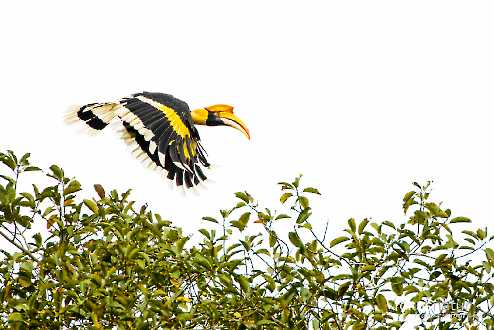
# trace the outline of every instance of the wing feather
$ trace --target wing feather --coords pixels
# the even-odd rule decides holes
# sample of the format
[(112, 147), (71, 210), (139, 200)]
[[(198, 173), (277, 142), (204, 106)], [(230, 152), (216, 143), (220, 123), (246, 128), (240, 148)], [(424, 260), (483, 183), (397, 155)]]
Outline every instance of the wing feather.
[(119, 116), (123, 123), (126, 131), (125, 140), (134, 141), (142, 152), (142, 157), (155, 167), (163, 169), (167, 172), (166, 177), (171, 180), (175, 180), (176, 185), (180, 186), (185, 185), (188, 189), (207, 179), (200, 166), (209, 167), (205, 156), (205, 152), (199, 142), (200, 138), (191, 118), (190, 111), (187, 104), (167, 94), (142, 92), (122, 100)]

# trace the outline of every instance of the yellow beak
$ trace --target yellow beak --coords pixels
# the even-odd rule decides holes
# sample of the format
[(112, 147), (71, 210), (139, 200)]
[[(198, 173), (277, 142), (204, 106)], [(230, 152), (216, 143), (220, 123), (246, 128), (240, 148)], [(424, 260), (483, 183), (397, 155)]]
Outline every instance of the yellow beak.
[(222, 111), (217, 113), (217, 114), (219, 118), (224, 124), (234, 128), (240, 131), (241, 132), (250, 140), (250, 134), (248, 129), (244, 123), (237, 117), (232, 113), (230, 112), (224, 112)]

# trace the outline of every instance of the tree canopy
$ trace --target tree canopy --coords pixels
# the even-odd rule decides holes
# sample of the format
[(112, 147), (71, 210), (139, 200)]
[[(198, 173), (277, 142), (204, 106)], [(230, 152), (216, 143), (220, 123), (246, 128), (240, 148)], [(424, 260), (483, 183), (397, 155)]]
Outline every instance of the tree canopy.
[[(280, 204), (268, 209), (247, 192), (236, 192), (232, 207), (221, 210), (218, 215), (205, 216), (195, 235), (201, 237), (196, 244), (178, 227), (146, 206), (132, 201), (130, 192), (107, 191), (99, 184), (94, 185), (96, 198), (82, 195), (80, 183), (55, 164), (45, 171), (31, 165), (29, 154), (18, 157), (11, 150), (0, 154), (0, 233), (1, 237), (0, 274), (0, 327), (19, 329), (105, 328), (135, 329), (399, 329), (411, 315), (418, 317), (420, 329), (473, 329), (494, 327), (493, 307), (494, 303), (492, 272), (494, 253), (487, 228), (471, 229), (468, 217), (453, 215), (452, 211), (431, 199), (430, 183), (416, 184), (403, 198), (404, 221), (349, 220), (339, 234), (335, 228), (322, 231), (313, 229), (321, 217), (312, 213), (311, 199), (320, 194), (316, 188), (303, 186), (300, 176), (289, 182), (280, 182)], [(19, 179), (32, 181), (32, 190), (19, 192)], [(47, 176), (51, 183), (39, 185), (39, 176)], [(41, 226), (48, 228), (45, 232), (33, 230)]]

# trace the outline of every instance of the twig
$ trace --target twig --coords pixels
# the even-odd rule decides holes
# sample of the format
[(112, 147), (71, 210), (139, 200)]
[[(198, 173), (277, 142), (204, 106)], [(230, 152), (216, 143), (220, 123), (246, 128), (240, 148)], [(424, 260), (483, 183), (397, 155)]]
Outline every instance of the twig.
[(22, 251), (30, 257), (33, 261), (38, 262), (39, 262), (37, 258), (29, 251), (27, 250), (22, 246), (17, 243), (12, 239), (7, 236), (4, 232), (0, 231), (0, 235), (2, 236), (8, 241), (16, 247)]

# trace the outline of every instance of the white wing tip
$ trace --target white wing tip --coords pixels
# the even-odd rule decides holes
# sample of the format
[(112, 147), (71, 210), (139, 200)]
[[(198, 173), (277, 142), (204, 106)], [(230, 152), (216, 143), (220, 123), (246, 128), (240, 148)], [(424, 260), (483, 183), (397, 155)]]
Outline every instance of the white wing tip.
[(79, 120), (80, 122), (79, 116), (78, 118), (77, 113), (80, 109), (80, 106), (76, 105), (71, 105), (67, 110), (64, 116), (64, 122), (68, 124), (73, 124), (78, 122)]

